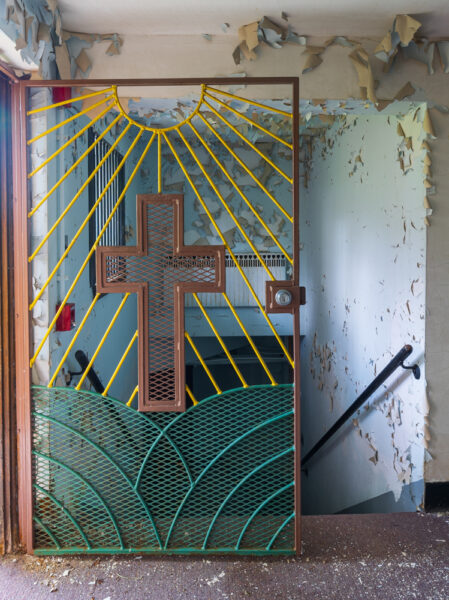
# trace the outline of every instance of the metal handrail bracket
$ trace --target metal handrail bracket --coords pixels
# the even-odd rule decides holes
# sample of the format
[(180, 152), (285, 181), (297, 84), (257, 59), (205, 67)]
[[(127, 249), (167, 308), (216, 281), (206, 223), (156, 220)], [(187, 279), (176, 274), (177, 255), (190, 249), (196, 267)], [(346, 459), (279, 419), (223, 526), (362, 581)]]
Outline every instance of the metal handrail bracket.
[(301, 468), (307, 472), (303, 467), (349, 419), (363, 404), (386, 380), (398, 367), (412, 370), (415, 379), (420, 379), (420, 367), (416, 364), (408, 366), (404, 365), (404, 361), (413, 351), (413, 347), (407, 344), (397, 353), (383, 370), (377, 376), (334, 424), (318, 441), (301, 460)]

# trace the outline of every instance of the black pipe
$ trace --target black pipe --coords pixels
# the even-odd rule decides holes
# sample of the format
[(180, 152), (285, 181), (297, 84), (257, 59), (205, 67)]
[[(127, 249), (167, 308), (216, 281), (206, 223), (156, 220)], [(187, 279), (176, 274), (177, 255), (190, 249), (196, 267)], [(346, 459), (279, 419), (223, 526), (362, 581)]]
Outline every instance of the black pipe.
[[(93, 368), (91, 368), (87, 374), (87, 377), (97, 393), (103, 393), (104, 389), (105, 389)], [(85, 371), (89, 363), (89, 361), (85, 353), (81, 350), (77, 350), (75, 353), (75, 357), (81, 368), (82, 369), (81, 374)]]
[(402, 363), (413, 351), (412, 345), (405, 345), (393, 358), (372, 382), (333, 425), (320, 439), (304, 457), (301, 461), (301, 467), (303, 467), (321, 448), (345, 423), (362, 405), (382, 384), (399, 366), (405, 369), (411, 369), (415, 378), (420, 379), (420, 370), (418, 365), (406, 366)]

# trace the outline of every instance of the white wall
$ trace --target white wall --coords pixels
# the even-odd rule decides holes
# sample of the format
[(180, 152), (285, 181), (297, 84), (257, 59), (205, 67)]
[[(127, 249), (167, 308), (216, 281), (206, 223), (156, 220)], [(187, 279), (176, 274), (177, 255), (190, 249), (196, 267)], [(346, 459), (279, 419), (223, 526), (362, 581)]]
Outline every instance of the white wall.
[[(301, 279), (307, 290), (307, 303), (302, 312), (301, 381), (302, 397), (303, 453), (307, 452), (406, 342), (414, 347), (413, 359), (423, 368), (425, 324), (425, 274), (426, 230), (422, 200), (425, 191), (422, 172), (425, 153), (417, 139), (415, 152), (406, 150), (402, 137), (397, 134), (398, 119), (392, 115), (364, 115), (362, 107), (360, 116), (339, 117), (324, 137), (316, 137), (310, 145), (303, 143), (303, 170), (307, 169), (308, 187), (301, 190)], [(372, 397), (366, 405), (307, 466), (308, 474), (303, 479), (303, 507), (305, 513), (328, 513), (337, 512), (387, 494), (369, 509), (414, 510), (423, 501), (424, 436), (424, 416), (426, 412), (426, 386), (424, 377), (417, 382), (410, 373), (398, 370)], [(405, 173), (400, 169), (399, 154), (403, 152), (403, 161), (412, 165)], [(411, 115), (425, 109), (413, 107)]]
[[(449, 404), (447, 400), (448, 378), (447, 374), (449, 329), (447, 289), (449, 285), (449, 237), (447, 233), (449, 226), (449, 178), (446, 159), (449, 154), (449, 114), (432, 108), (432, 117), (437, 137), (430, 142), (432, 162), (432, 182), (435, 186), (435, 193), (429, 198), (433, 211), (428, 232), (426, 270), (427, 278), (426, 301), (426, 369), (429, 413), (426, 419), (426, 435), (429, 454), (432, 458), (425, 466), (425, 481), (449, 481)], [(229, 76), (236, 73), (245, 73), (250, 76), (300, 75), (306, 58), (302, 46), (290, 45), (277, 50), (266, 47), (258, 49), (258, 59), (252, 62), (245, 61), (236, 68), (231, 55), (236, 43), (235, 35), (215, 36), (211, 42), (199, 36), (137, 36), (125, 35), (121, 54), (111, 59), (105, 58), (100, 44), (89, 51), (94, 61), (91, 77), (196, 77)], [(406, 62), (399, 56), (390, 72), (384, 72), (382, 63), (375, 58), (371, 59), (374, 77), (378, 81), (377, 98), (391, 100), (408, 81), (418, 90), (412, 99), (428, 101), (430, 106), (439, 105), (449, 107), (449, 80), (437, 64), (435, 75), (429, 75), (424, 65), (412, 60)], [(300, 95), (302, 99), (337, 99), (360, 98), (357, 75), (348, 57), (351, 49), (332, 45), (323, 55), (323, 64), (300, 78)], [(274, 98), (273, 89), (251, 88), (251, 94), (267, 98)], [(379, 40), (361, 39), (363, 46), (371, 55)], [(310, 39), (311, 43), (321, 45), (325, 39)], [(179, 89), (172, 88), (169, 95), (177, 97)], [(248, 90), (239, 90), (244, 95)]]

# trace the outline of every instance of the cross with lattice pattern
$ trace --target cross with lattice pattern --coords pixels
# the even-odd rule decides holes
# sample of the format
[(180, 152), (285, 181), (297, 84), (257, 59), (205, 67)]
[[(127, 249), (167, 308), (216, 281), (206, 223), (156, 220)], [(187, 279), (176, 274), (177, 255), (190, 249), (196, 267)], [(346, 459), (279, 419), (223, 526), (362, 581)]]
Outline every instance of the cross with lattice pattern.
[(148, 194), (137, 196), (137, 246), (99, 247), (96, 252), (97, 288), (98, 293), (121, 292), (133, 292), (137, 294), (138, 319), (138, 411), (185, 411), (184, 314), (184, 294), (188, 292), (225, 292), (225, 246), (184, 246), (183, 238), (184, 220), (182, 195)]

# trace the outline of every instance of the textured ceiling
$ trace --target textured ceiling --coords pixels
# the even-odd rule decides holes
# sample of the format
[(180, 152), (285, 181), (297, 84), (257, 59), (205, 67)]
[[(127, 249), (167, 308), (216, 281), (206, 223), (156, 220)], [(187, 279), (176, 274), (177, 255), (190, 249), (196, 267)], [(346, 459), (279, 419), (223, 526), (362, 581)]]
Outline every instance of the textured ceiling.
[[(404, 13), (415, 16), (423, 23), (423, 34), (433, 37), (447, 36), (449, 29), (449, 0), (245, 0), (94, 0), (59, 0), (64, 26), (67, 30), (96, 33), (116, 32), (120, 34), (136, 34), (145, 35), (197, 34), (236, 35), (239, 26), (258, 20), (265, 15), (280, 20), (282, 11), (286, 13), (292, 26), (298, 34), (315, 35), (344, 35), (381, 37), (389, 28), (395, 15)], [(224, 22), (231, 26), (225, 34), (221, 27)]]

